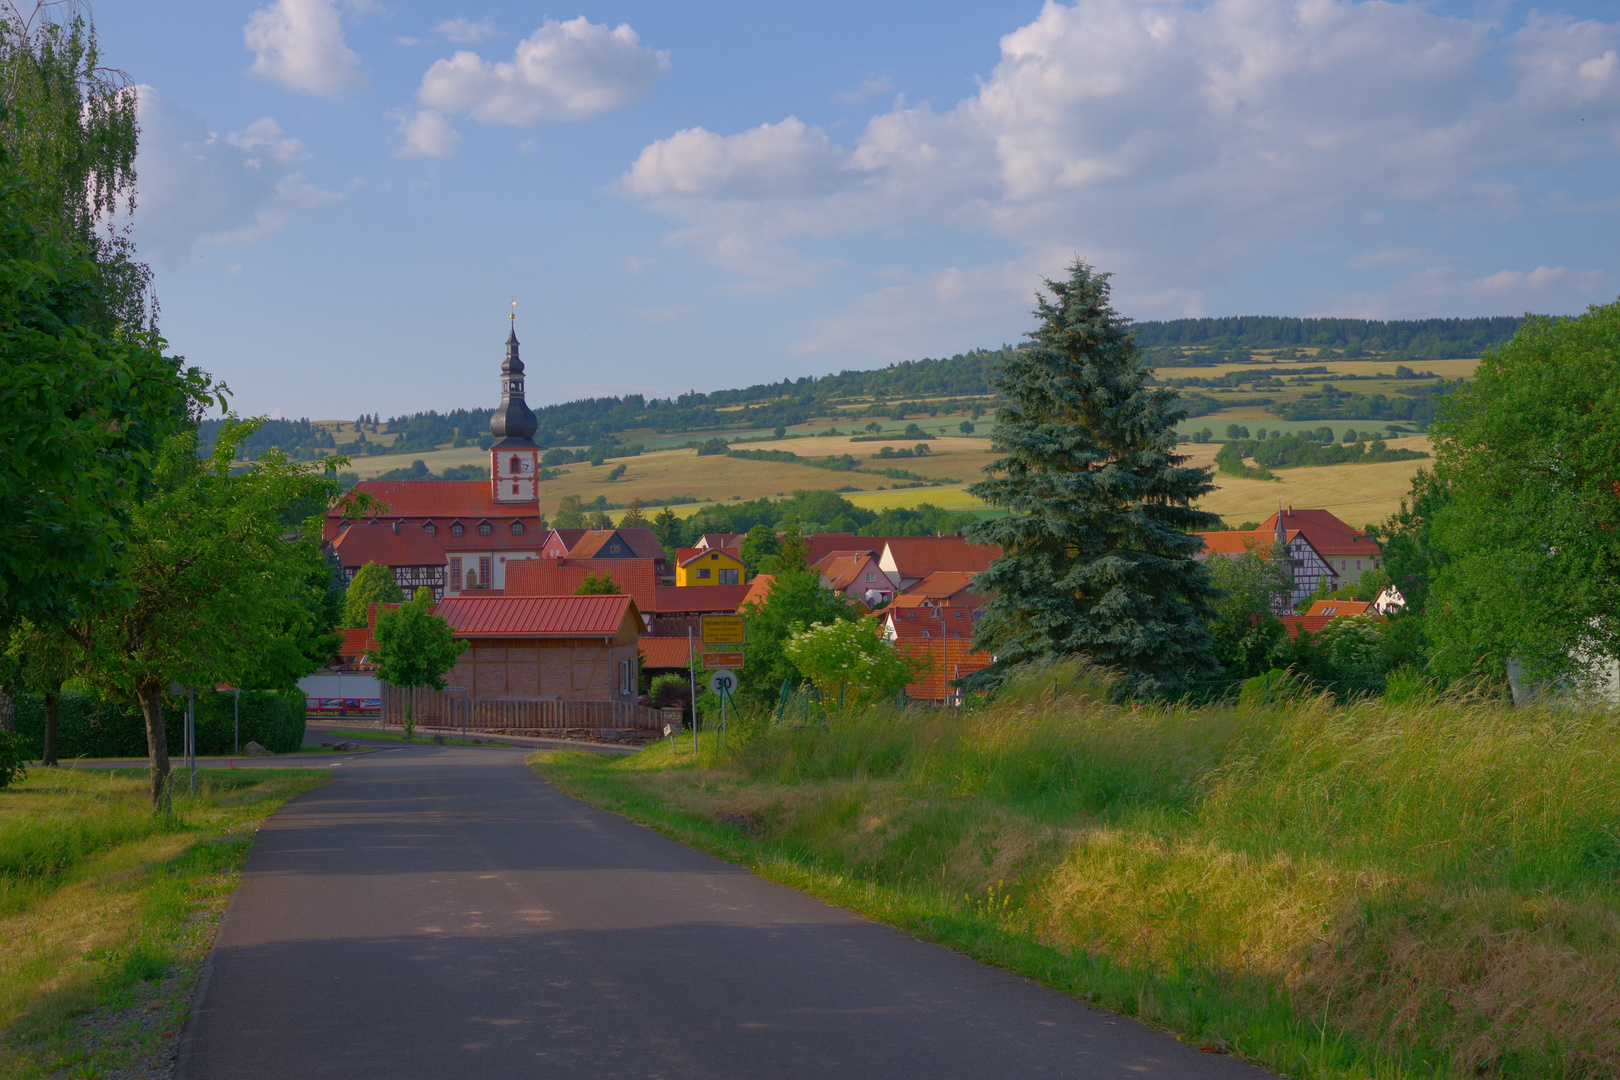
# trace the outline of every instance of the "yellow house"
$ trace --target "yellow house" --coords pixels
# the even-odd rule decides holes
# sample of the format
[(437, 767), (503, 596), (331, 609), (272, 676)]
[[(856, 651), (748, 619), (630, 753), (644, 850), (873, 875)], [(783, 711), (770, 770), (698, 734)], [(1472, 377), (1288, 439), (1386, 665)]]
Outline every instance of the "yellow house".
[(682, 548), (677, 550), (676, 587), (720, 585), (736, 585), (745, 583), (744, 565), (736, 548)]

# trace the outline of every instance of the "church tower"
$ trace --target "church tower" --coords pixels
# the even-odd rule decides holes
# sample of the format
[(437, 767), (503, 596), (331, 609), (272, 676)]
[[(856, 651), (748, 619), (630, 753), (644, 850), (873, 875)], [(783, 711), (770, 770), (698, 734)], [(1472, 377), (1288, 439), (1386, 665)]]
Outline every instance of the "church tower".
[(537, 480), (539, 465), (539, 450), (532, 438), (537, 429), (537, 419), (526, 403), (524, 393), (524, 366), (519, 355), (519, 342), (515, 335), (515, 312), (513, 314), (502, 372), (502, 393), (500, 405), (492, 415), (490, 429), (495, 440), (490, 449), (490, 471), (494, 502), (498, 504), (531, 503), (538, 501)]

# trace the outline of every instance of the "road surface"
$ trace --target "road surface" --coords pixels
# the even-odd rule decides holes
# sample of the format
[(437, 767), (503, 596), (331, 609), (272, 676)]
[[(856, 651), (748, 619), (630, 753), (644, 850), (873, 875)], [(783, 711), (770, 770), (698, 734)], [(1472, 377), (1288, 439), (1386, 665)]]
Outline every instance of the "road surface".
[(525, 1077), (792, 1080), (799, 1078), (1262, 1078), (1270, 1075), (1219, 1055), (1203, 1054), (1166, 1036), (785, 888), (568, 797), (533, 777), (516, 751), (411, 746), (350, 758), (328, 784), (287, 804), (265, 824), (220, 930), (180, 1052), (179, 1080), (340, 1077), (346, 1080), (512, 1080)]

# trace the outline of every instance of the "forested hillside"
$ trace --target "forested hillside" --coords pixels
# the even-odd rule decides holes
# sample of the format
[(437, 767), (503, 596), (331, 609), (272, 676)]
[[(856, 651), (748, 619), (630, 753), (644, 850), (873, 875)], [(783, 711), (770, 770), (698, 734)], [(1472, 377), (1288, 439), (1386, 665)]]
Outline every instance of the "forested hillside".
[[(537, 408), (537, 442), (544, 446), (612, 447), (637, 438), (673, 433), (788, 428), (826, 420), (836, 423), (970, 413), (974, 419), (990, 409), (990, 373), (1012, 345), (864, 370), (653, 399), (638, 394), (583, 399)], [(1476, 356), (1509, 340), (1522, 320), (1510, 317), (1389, 321), (1244, 316), (1134, 323), (1137, 338), (1156, 367), (1189, 366), (1301, 359), (1374, 359), (1392, 361)], [(355, 424), (356, 441), (340, 438), (346, 452), (365, 454), (418, 454), (448, 445), (487, 444), (489, 408), (421, 412)], [(244, 447), (253, 457), (273, 444), (313, 457), (318, 448), (332, 448), (332, 435), (306, 421), (269, 421)], [(1414, 411), (1403, 403), (1388, 404), (1375, 416), (1362, 417), (1361, 402), (1311, 401), (1287, 419), (1328, 418), (1354, 414), (1354, 418), (1426, 419), (1431, 407)], [(1184, 391), (1184, 408), (1193, 417), (1238, 404), (1265, 404), (1268, 399), (1222, 400)], [(1178, 379), (1177, 386), (1253, 383), (1253, 376), (1233, 374), (1216, 379)], [(391, 441), (365, 438), (367, 430), (399, 436)], [(204, 442), (210, 441), (217, 421), (205, 426)]]

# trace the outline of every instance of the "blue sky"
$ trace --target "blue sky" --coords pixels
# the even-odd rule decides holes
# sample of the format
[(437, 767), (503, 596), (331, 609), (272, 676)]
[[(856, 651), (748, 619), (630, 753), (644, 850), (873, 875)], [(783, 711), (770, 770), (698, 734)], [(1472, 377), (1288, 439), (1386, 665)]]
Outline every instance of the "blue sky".
[(331, 418), (494, 403), (507, 302), (515, 296), (533, 400), (712, 389), (999, 345), (1028, 330), (1032, 292), (1076, 255), (1114, 273), (1117, 305), (1135, 318), (1254, 313), (1386, 317), (1574, 312), (1619, 294), (1620, 28), (1611, 5), (1589, 1), (1396, 3), (1343, 0), (1080, 0), (1076, 3), (612, 3), (460, 5), (459, 0), (146, 0), (94, 7), (105, 58), (143, 88), (137, 239), (156, 272), (164, 329), (176, 350), (228, 382), (240, 412)]

